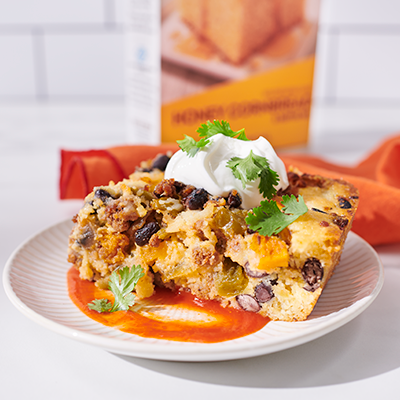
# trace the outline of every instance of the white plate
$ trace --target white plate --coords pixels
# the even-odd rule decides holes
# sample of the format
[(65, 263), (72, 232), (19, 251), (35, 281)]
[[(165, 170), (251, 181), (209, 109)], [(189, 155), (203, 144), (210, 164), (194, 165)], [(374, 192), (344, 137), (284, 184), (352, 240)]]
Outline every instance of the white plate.
[(71, 301), (68, 295), (66, 274), (71, 265), (66, 261), (68, 238), (73, 222), (65, 221), (49, 228), (36, 235), (17, 248), (6, 264), (3, 276), (3, 282), (6, 294), (19, 311), (41, 325), (60, 334), (82, 342), (96, 346), (115, 353), (151, 359), (183, 361), (211, 361), (237, 359), (275, 352), (305, 343), (328, 333), (350, 321), (367, 308), (377, 296), (383, 284), (383, 267), (376, 253), (371, 246), (355, 234), (350, 232), (343, 252), (341, 261), (319, 300), (313, 312), (307, 321), (291, 323), (285, 322), (270, 322), (261, 330), (248, 336), (224, 342), (208, 344), (190, 343), (144, 338), (122, 332), (105, 326), (92, 320), (81, 312)]

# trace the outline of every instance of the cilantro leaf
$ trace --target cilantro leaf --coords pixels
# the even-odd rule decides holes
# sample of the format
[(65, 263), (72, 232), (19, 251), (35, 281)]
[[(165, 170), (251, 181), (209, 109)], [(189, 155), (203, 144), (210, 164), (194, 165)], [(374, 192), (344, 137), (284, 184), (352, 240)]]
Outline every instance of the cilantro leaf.
[(88, 307), (91, 309), (100, 313), (103, 312), (110, 312), (108, 311), (112, 308), (112, 304), (109, 300), (105, 299), (96, 299), (89, 303), (88, 302)]
[(278, 183), (280, 179), (278, 173), (269, 168), (269, 164), (268, 167), (262, 169), (260, 173), (260, 183), (258, 187), (260, 192), (263, 196), (265, 198), (271, 199), (276, 193), (277, 191), (275, 187)]
[(213, 136), (220, 133), (226, 136), (239, 139), (245, 141), (249, 141), (245, 134), (244, 128), (236, 132), (232, 130), (229, 123), (223, 120), (222, 121), (214, 120), (213, 122), (209, 121), (199, 127), (197, 131), (201, 138), (198, 142), (193, 138), (189, 136), (185, 135), (185, 138), (181, 140), (177, 140), (177, 142), (182, 151), (186, 152), (190, 157), (194, 157), (198, 151), (208, 145), (210, 142), (208, 139)]
[(197, 142), (196, 140), (189, 136), (185, 135), (185, 139), (181, 140), (177, 140), (179, 147), (191, 157), (194, 157), (195, 155), (201, 148), (206, 146), (209, 142), (210, 141), (204, 138)]
[(230, 126), (228, 122), (223, 120), (219, 121), (220, 120), (215, 120), (212, 122), (207, 120), (207, 123), (203, 124), (199, 127), (197, 131), (200, 137), (209, 138), (215, 135), (220, 133), (226, 136), (234, 138), (235, 137), (240, 140), (248, 141), (250, 140), (246, 137), (244, 128), (237, 131), (233, 131)]
[(275, 186), (279, 183), (279, 175), (269, 167), (268, 160), (264, 157), (254, 154), (252, 150), (251, 150), (249, 155), (245, 158), (234, 157), (229, 160), (227, 164), (227, 167), (231, 168), (234, 176), (242, 182), (242, 187), (245, 188), (247, 183), (255, 180), (260, 177), (259, 191), (264, 197), (271, 198), (276, 192)]
[(122, 310), (127, 311), (134, 303), (135, 297), (132, 292), (140, 278), (144, 276), (144, 272), (140, 265), (136, 266), (135, 265), (131, 268), (127, 267), (114, 271), (111, 275), (109, 281), (109, 288), (114, 295), (114, 306), (106, 299), (97, 299), (88, 304), (89, 308), (99, 312), (113, 312)]
[(254, 208), (251, 213), (250, 212), (246, 218), (246, 222), (252, 230), (258, 231), (262, 235), (267, 236), (271, 236), (280, 232), (290, 224), (296, 220), (302, 215), (306, 213), (308, 209), (301, 194), (298, 196), (298, 200), (294, 195), (289, 196), (285, 194), (282, 198), (282, 203), (283, 207), (281, 211), (276, 202), (266, 200), (261, 202), (259, 207)]

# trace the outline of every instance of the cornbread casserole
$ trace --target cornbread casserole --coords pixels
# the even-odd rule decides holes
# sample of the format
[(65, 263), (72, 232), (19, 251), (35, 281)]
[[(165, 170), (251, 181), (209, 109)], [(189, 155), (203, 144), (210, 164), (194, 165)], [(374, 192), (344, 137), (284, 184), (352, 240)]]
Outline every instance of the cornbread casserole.
[(234, 189), (227, 198), (213, 196), (204, 190), (170, 179), (164, 179), (163, 170), (167, 161), (166, 156), (160, 156), (151, 165), (146, 163), (126, 180), (95, 188), (86, 198), (84, 205), (74, 219), (75, 225), (70, 236), (68, 260), (76, 266), (82, 279), (94, 281), (100, 288), (107, 288), (109, 275), (116, 269), (124, 266), (141, 265), (145, 274), (135, 287), (137, 299), (146, 298), (152, 295), (157, 285), (176, 290), (189, 290), (199, 298), (218, 300), (222, 305), (257, 312), (274, 320), (299, 321), (308, 317), (337, 265), (358, 204), (358, 192), (352, 185), (343, 181), (305, 174), (293, 169), (288, 172), (289, 187), (274, 196), (279, 205), (284, 194), (302, 195), (308, 211), (276, 235), (264, 236), (249, 229), (245, 219), (250, 211), (242, 209), (240, 196)]

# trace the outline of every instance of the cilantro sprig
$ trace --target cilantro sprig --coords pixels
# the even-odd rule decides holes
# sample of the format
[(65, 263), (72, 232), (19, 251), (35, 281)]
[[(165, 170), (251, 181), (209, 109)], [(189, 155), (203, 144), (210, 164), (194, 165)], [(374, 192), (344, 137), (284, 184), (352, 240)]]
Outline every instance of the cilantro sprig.
[(134, 294), (132, 292), (140, 278), (144, 276), (144, 272), (140, 265), (137, 266), (133, 265), (132, 268), (126, 267), (114, 271), (111, 275), (109, 281), (109, 290), (111, 290), (114, 295), (114, 305), (108, 299), (96, 299), (87, 304), (89, 308), (100, 313), (105, 312), (126, 311), (134, 304), (135, 298)]
[(244, 128), (237, 131), (232, 130), (229, 123), (225, 121), (214, 120), (214, 122), (208, 121), (200, 126), (197, 131), (201, 139), (198, 141), (191, 137), (186, 135), (183, 140), (177, 140), (179, 147), (191, 157), (195, 156), (199, 150), (207, 146), (210, 142), (209, 138), (219, 133), (224, 135), (230, 137), (245, 141), (250, 140), (246, 137)]
[(278, 184), (279, 180), (278, 174), (270, 168), (268, 160), (264, 157), (254, 154), (252, 150), (251, 150), (249, 155), (245, 158), (233, 157), (227, 163), (227, 167), (231, 168), (234, 176), (242, 182), (243, 190), (246, 186), (247, 182), (255, 181), (258, 178), (260, 178), (260, 182), (258, 186), (259, 191), (263, 196), (265, 198), (271, 199), (276, 192), (275, 186)]
[(193, 138), (189, 136), (185, 135), (185, 138), (182, 140), (177, 140), (179, 147), (191, 157), (194, 157), (198, 151), (202, 148), (204, 148), (210, 141), (207, 139), (203, 138), (198, 141), (197, 141)]
[(300, 194), (297, 199), (294, 195), (284, 195), (281, 202), (283, 206), (282, 210), (280, 210), (276, 202), (267, 200), (261, 201), (260, 206), (253, 208), (252, 212), (249, 213), (245, 220), (251, 229), (265, 236), (270, 236), (277, 234), (308, 211), (308, 207), (306, 205), (302, 196)]
[(240, 140), (249, 141), (245, 134), (245, 129), (243, 128), (237, 131), (233, 131), (230, 126), (229, 122), (222, 120), (223, 121), (215, 120), (212, 122), (208, 121), (200, 126), (197, 131), (200, 137), (205, 138), (209, 138), (215, 135), (220, 133), (226, 136), (238, 139)]

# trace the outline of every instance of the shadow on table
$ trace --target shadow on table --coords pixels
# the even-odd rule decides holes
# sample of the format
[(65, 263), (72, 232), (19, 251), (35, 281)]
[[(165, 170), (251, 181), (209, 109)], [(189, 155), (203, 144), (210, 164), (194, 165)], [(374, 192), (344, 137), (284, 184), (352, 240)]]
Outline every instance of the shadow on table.
[(118, 355), (121, 359), (147, 369), (167, 375), (198, 382), (239, 387), (270, 388), (295, 388), (314, 387), (346, 383), (379, 375), (400, 367), (400, 348), (398, 339), (400, 335), (400, 303), (397, 299), (397, 295), (400, 291), (400, 265), (395, 268), (385, 268), (385, 282), (382, 290), (375, 302), (361, 315), (346, 325), (325, 336), (303, 345), (290, 349), (267, 355), (246, 359), (230, 361), (197, 363), (157, 361)]

